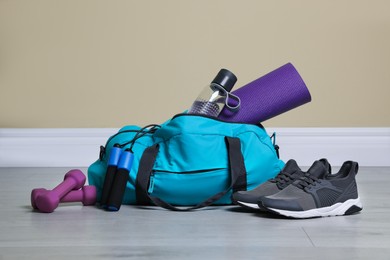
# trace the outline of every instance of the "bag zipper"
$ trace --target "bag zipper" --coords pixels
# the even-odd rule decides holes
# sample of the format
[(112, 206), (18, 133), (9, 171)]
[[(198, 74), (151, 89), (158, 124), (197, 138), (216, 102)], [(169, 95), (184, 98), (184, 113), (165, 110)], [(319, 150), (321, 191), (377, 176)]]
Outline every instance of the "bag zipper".
[[(256, 126), (261, 128), (261, 129), (265, 130), (264, 126), (261, 123), (255, 124), (248, 123), (234, 122), (225, 121), (218, 118), (206, 115), (200, 114), (199, 114), (180, 113), (175, 115), (170, 119), (172, 120), (178, 117), (185, 116), (190, 116), (201, 117), (206, 118), (224, 123), (233, 124), (240, 124)], [(138, 129), (140, 130), (126, 130), (120, 131), (108, 138), (107, 142), (106, 142), (105, 146), (100, 146), (100, 148), (99, 159), (102, 160), (105, 153), (105, 150), (111, 140), (119, 135), (124, 133), (139, 132), (142, 128)], [(144, 134), (154, 134), (149, 132)]]
[(192, 171), (176, 172), (169, 171), (163, 170), (152, 170), (151, 175), (150, 173), (148, 192), (149, 194), (153, 193), (154, 188), (154, 184), (155, 174), (157, 172), (175, 174), (191, 174), (208, 172), (212, 171), (223, 170), (227, 168), (212, 168), (210, 169), (196, 170)]
[(202, 114), (192, 114), (184, 113), (180, 113), (175, 115), (174, 115), (171, 120), (172, 120), (178, 117), (185, 116), (189, 116), (202, 117), (210, 119), (221, 122), (225, 123), (234, 124), (241, 124), (248, 125), (257, 126), (263, 129), (264, 129), (264, 126), (260, 123), (256, 124), (248, 123), (236, 122), (226, 121), (215, 117)]
[(153, 176), (155, 172), (169, 173), (176, 174), (188, 174), (201, 173), (213, 171), (222, 170), (227, 168), (212, 168), (210, 169), (204, 169), (200, 170), (186, 171), (176, 172), (164, 170), (152, 170), (152, 171)]

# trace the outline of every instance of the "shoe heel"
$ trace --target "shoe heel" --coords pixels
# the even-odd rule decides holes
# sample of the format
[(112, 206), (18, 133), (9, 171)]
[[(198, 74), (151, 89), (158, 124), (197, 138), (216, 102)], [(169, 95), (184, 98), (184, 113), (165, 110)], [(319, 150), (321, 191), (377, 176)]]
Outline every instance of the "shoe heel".
[(355, 205), (351, 206), (344, 214), (345, 215), (349, 215), (353, 214), (362, 210), (362, 208)]

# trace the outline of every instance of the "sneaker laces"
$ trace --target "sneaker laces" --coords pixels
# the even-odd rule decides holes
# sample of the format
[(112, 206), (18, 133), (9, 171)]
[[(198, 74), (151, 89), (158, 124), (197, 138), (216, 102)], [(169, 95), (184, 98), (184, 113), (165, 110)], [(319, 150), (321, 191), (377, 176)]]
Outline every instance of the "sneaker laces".
[(283, 185), (289, 182), (295, 178), (291, 175), (295, 174), (295, 172), (291, 173), (281, 171), (276, 177), (271, 180), (272, 182), (276, 182), (277, 185)]
[(317, 182), (320, 182), (319, 178), (310, 174), (305, 174), (303, 177), (299, 178), (300, 179), (292, 184), (300, 189), (304, 189), (311, 186), (315, 186)]

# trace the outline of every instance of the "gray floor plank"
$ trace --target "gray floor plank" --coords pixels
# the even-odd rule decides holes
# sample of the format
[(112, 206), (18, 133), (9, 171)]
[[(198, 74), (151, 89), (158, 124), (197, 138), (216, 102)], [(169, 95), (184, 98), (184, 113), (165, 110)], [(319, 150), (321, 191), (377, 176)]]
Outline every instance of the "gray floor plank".
[(61, 204), (54, 213), (46, 214), (32, 211), (30, 204), (30, 193), (33, 188), (41, 187), (52, 188), (60, 182), (68, 168), (0, 168), (0, 254), (0, 259), (62, 259), (73, 257), (80, 259), (109, 259), (113, 258), (148, 259), (327, 259), (389, 259), (390, 253), (390, 190), (388, 186), (390, 179), (390, 168), (362, 167), (357, 177), (360, 196), (364, 207), (362, 212), (351, 216), (321, 218), (302, 220), (286, 219), (263, 213), (250, 212), (235, 206), (210, 208), (193, 212), (173, 212), (153, 207), (143, 208), (132, 206), (123, 206), (119, 212), (106, 212), (94, 207), (84, 207), (77, 203)]

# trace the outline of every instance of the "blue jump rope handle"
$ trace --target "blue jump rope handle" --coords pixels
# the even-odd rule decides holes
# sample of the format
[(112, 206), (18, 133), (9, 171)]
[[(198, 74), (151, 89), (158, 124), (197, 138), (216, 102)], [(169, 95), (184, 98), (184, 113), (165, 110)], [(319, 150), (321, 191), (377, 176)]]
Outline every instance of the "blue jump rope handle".
[(112, 211), (117, 211), (120, 209), (125, 191), (126, 185), (129, 178), (129, 173), (131, 169), (134, 157), (133, 153), (129, 150), (125, 150), (121, 155), (114, 178), (107, 206), (107, 210)]
[(117, 166), (119, 162), (121, 154), (122, 154), (122, 149), (118, 146), (115, 145), (111, 150), (109, 156), (107, 169), (104, 181), (101, 199), (100, 203), (102, 207), (106, 208), (113, 183), (115, 174), (117, 170)]

